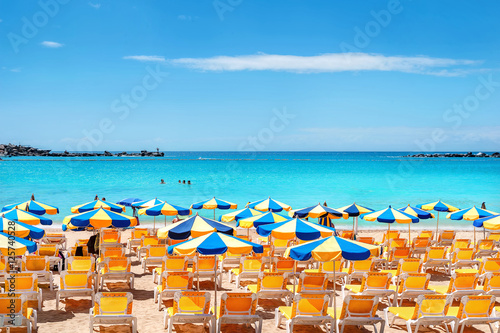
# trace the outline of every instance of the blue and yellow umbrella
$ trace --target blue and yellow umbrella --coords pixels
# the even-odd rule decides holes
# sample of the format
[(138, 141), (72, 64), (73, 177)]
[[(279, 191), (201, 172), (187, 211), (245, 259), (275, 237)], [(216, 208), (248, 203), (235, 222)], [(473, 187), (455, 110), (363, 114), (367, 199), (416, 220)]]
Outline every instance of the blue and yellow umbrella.
[(399, 210), (393, 209), (390, 205), (388, 208), (375, 212), (367, 214), (362, 217), (364, 220), (371, 221), (376, 221), (380, 223), (388, 223), (388, 231), (390, 231), (390, 225), (393, 223), (408, 224), (409, 232), (410, 237), (410, 227), (412, 223), (419, 223), (419, 218), (406, 213)]
[(70, 230), (86, 228), (95, 229), (111, 227), (120, 228), (125, 228), (137, 226), (137, 218), (114, 212), (100, 207), (99, 209), (75, 215), (71, 215), (64, 218), (63, 223), (63, 230)]
[(42, 238), (45, 234), (44, 230), (22, 222), (10, 220), (4, 217), (0, 218), (1, 228), (1, 232), (14, 235), (15, 237), (24, 238), (38, 239)]
[[(496, 215), (497, 213), (483, 209), (478, 208), (474, 205), (473, 207), (461, 210), (451, 213), (447, 214), (447, 218), (453, 220), (463, 220), (474, 221), (483, 218), (491, 216)], [(474, 243), (476, 242), (475, 227), (474, 229)]]
[(125, 206), (130, 207), (135, 203), (141, 202), (144, 200), (137, 198), (125, 198), (116, 203), (116, 204)]
[(37, 244), (32, 241), (1, 232), (0, 233), (0, 251), (3, 256), (19, 256), (24, 255), (26, 251), (33, 254), (37, 249)]
[(131, 206), (137, 208), (149, 208), (165, 202), (156, 198), (154, 199), (153, 199), (142, 201), (132, 203)]
[(118, 213), (125, 212), (125, 207), (121, 205), (116, 204), (109, 202), (103, 201), (98, 199), (87, 203), (75, 206), (71, 208), (71, 212), (75, 214), (80, 213), (88, 212), (93, 210), (102, 209), (103, 209)]
[(270, 224), (282, 222), (290, 220), (290, 219), (284, 216), (275, 213), (270, 211), (266, 213), (258, 215), (248, 218), (239, 220), (237, 223), (237, 227), (248, 228), (257, 227)]
[[(355, 238), (355, 236), (357, 232), (358, 218), (361, 215), (373, 212), (374, 210), (370, 208), (359, 205), (355, 203), (352, 204), (339, 208), (335, 210), (342, 212), (347, 213), (349, 217), (353, 217), (353, 234)], [(330, 222), (328, 221), (323, 222), (325, 223), (329, 223)], [(327, 225), (330, 226), (329, 224)]]
[(25, 223), (31, 225), (35, 225), (39, 224), (46, 225), (52, 225), (52, 220), (51, 220), (40, 215), (34, 214), (33, 213), (18, 209), (13, 209), (2, 214), (2, 216), (10, 220), (13, 220)]
[(337, 219), (342, 218), (346, 219), (350, 216), (348, 214), (320, 204), (319, 202), (318, 204), (313, 206), (292, 211), (288, 212), (294, 217), (301, 218), (319, 218), (328, 217), (332, 219)]
[(484, 227), (485, 229), (492, 230), (500, 230), (500, 214), (496, 215), (494, 215), (478, 219), (473, 222), (474, 227)]
[(191, 207), (193, 209), (201, 209), (214, 210), (214, 220), (215, 218), (215, 210), (218, 209), (224, 210), (233, 209), (237, 209), (237, 204), (233, 203), (213, 197), (213, 198), (207, 200), (192, 204)]
[(219, 217), (219, 221), (223, 222), (227, 222), (238, 221), (241, 219), (244, 219), (259, 215), (263, 214), (261, 213), (263, 212), (259, 211), (249, 208), (244, 208), (244, 209), (225, 214)]
[(398, 210), (410, 215), (411, 215), (420, 219), (425, 219), (434, 218), (434, 214), (431, 213), (427, 211), (408, 205), (408, 206), (398, 209)]
[[(155, 216), (164, 215), (165, 217), (165, 227), (166, 225), (166, 216), (176, 216), (178, 215), (183, 216), (187, 216), (191, 214), (191, 209), (182, 207), (164, 202), (157, 205), (147, 208), (143, 208), (138, 211), (139, 215)], [(154, 229), (155, 227), (155, 219), (154, 221)]]
[(158, 238), (166, 239), (167, 238), (178, 240), (186, 239), (190, 237), (195, 238), (214, 232), (218, 232), (230, 235), (234, 235), (235, 229), (232, 227), (214, 220), (202, 217), (197, 214), (196, 215), (187, 219), (163, 228), (158, 229), (157, 234)]
[(13, 209), (17, 209), (30, 212), (39, 215), (49, 214), (50, 215), (54, 215), (59, 213), (59, 209), (57, 207), (36, 201), (32, 196), (32, 200), (20, 203), (7, 205), (2, 208), (2, 212), (8, 211)]
[(297, 238), (301, 240), (314, 240), (322, 237), (326, 237), (334, 235), (335, 229), (327, 227), (314, 223), (295, 218), (287, 221), (271, 224), (260, 226), (256, 230), (258, 234), (265, 237), (270, 236), (277, 239), (289, 239), (289, 240)]
[(436, 229), (436, 240), (438, 239), (439, 225), (439, 213), (442, 212), (452, 212), (459, 211), (459, 208), (455, 207), (443, 202), (441, 200), (437, 200), (439, 201), (424, 204), (420, 204), (416, 207), (427, 211), (433, 210), (438, 212), (437, 216)]
[(265, 212), (269, 211), (276, 212), (280, 212), (284, 210), (287, 211), (291, 210), (291, 206), (288, 205), (273, 199), (270, 196), (269, 198), (253, 202), (247, 204), (247, 207), (250, 208)]
[[(303, 244), (294, 246), (287, 249), (284, 254), (285, 257), (289, 257), (301, 261), (306, 261), (312, 258), (320, 262), (335, 261), (342, 258), (353, 261), (361, 260), (365, 260), (372, 256), (380, 256), (381, 247), (369, 244), (362, 243), (335, 236), (330, 237), (313, 241)], [(335, 264), (333, 265), (333, 281), (334, 287), (336, 282), (335, 271)], [(334, 318), (336, 321), (336, 299), (334, 296)]]

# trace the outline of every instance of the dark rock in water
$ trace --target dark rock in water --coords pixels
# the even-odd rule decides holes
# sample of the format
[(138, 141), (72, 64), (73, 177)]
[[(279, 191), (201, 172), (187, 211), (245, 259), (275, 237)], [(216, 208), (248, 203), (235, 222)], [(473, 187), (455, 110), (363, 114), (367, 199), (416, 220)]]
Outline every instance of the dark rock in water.
[(405, 157), (420, 158), (424, 157), (427, 158), (446, 157), (448, 158), (457, 157), (463, 158), (478, 157), (486, 158), (491, 157), (496, 158), (500, 158), (500, 153), (496, 152), (490, 155), (487, 154), (482, 152), (478, 152), (477, 154), (471, 153), (473, 152), (470, 152), (466, 153), (442, 153), (424, 154), (422, 153), (412, 154), (404, 156)]
[(19, 156), (37, 156), (60, 157), (97, 157), (104, 156), (108, 157), (117, 156), (140, 156), (163, 157), (165, 153), (160, 152), (158, 147), (156, 152), (150, 152), (146, 150), (141, 151), (141, 153), (128, 153), (124, 151), (115, 155), (108, 151), (104, 151), (104, 153), (90, 153), (86, 152), (82, 153), (71, 153), (67, 151), (67, 150), (61, 153), (53, 152), (50, 150), (45, 150), (32, 147), (28, 146), (16, 145), (10, 144), (0, 144), (0, 156), (14, 157)]

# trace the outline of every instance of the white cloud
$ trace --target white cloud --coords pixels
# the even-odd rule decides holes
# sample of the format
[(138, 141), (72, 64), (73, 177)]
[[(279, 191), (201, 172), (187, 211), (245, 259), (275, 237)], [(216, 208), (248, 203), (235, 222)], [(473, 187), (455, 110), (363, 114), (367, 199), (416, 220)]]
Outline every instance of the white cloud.
[(95, 4), (91, 2), (88, 3), (88, 4), (95, 9), (100, 9), (101, 5), (102, 4), (98, 3)]
[(162, 56), (157, 56), (151, 55), (153, 56), (147, 55), (136, 55), (134, 56), (124, 56), (123, 59), (130, 60), (134, 60), (144, 62), (165, 62), (165, 58)]
[(481, 64), (482, 61), (461, 59), (435, 58), (424, 56), (409, 57), (405, 56), (386, 56), (379, 54), (357, 53), (335, 53), (313, 56), (276, 55), (264, 54), (233, 56), (217, 56), (209, 58), (188, 58), (172, 59), (171, 63), (190, 68), (208, 71), (282, 71), (298, 73), (313, 73), (359, 71), (390, 71), (442, 76), (457, 76), (466, 74), (464, 67)]
[(12, 72), (21, 72), (21, 68), (13, 68), (9, 70)]
[(57, 42), (49, 41), (43, 41), (41, 44), (42, 46), (50, 48), (59, 48), (63, 46), (63, 44)]

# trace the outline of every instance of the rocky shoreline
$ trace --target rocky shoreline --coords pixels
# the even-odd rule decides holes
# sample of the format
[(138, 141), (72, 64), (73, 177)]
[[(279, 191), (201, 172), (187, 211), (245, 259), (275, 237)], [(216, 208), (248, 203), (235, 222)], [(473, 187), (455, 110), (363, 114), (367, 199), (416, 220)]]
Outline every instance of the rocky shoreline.
[(151, 152), (143, 149), (140, 153), (130, 153), (125, 151), (118, 153), (112, 153), (108, 151), (101, 153), (94, 152), (90, 153), (84, 152), (86, 153), (70, 152), (66, 151), (62, 152), (51, 152), (51, 150), (45, 150), (23, 145), (15, 145), (8, 143), (10, 144), (0, 144), (0, 157), (8, 157), (29, 156), (34, 157), (38, 156), (55, 157), (99, 157), (101, 156), (110, 157), (114, 156), (119, 157), (163, 157), (164, 153), (159, 151), (158, 147), (156, 152)]
[(469, 152), (467, 153), (432, 153), (426, 154), (422, 153), (416, 154), (412, 154), (403, 156), (403, 157), (424, 158), (430, 158), (451, 157), (468, 158), (472, 157), (483, 158), (500, 158), (500, 153), (496, 152), (490, 155), (485, 153), (480, 152), (476, 154), (472, 153), (473, 152)]

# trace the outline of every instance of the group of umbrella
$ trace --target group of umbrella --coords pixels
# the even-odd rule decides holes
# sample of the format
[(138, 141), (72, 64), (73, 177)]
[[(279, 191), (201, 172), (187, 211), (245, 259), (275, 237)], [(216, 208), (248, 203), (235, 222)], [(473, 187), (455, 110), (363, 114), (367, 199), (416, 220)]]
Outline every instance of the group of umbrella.
[[(237, 204), (215, 198), (193, 204), (188, 209), (156, 199), (144, 201), (131, 198), (125, 199), (116, 204), (100, 200), (96, 197), (94, 201), (73, 207), (71, 211), (75, 214), (65, 217), (62, 230), (95, 230), (106, 227), (125, 228), (137, 226), (137, 218), (124, 215), (126, 205), (138, 210), (139, 215), (160, 216), (192, 216), (192, 209), (205, 209), (214, 210), (214, 219), (208, 219), (197, 214), (175, 223), (157, 230), (157, 237), (186, 241), (167, 247), (170, 254), (189, 255), (196, 254), (217, 256), (229, 251), (234, 254), (263, 253), (263, 246), (234, 236), (236, 230), (226, 222), (236, 221), (237, 226), (243, 228), (255, 228), (259, 236), (281, 239), (297, 239), (308, 242), (288, 248), (284, 255), (298, 261), (306, 261), (312, 258), (321, 262), (344, 259), (349, 260), (364, 260), (373, 255), (380, 255), (381, 246), (362, 243), (352, 240), (338, 237), (331, 224), (334, 219), (353, 217), (353, 230), (359, 216), (366, 220), (387, 223), (389, 228), (392, 223), (408, 224), (410, 233), (410, 225), (435, 216), (429, 211), (436, 211), (438, 215), (436, 229), (439, 225), (439, 212), (448, 212), (447, 217), (453, 220), (472, 220), (474, 226), (496, 230), (500, 229), (500, 214), (474, 207), (462, 210), (441, 201), (395, 209), (391, 207), (378, 211), (354, 203), (350, 205), (336, 209), (321, 204), (293, 211), (290, 206), (270, 198), (248, 203), (244, 209), (226, 214), (215, 220), (215, 210), (237, 209)], [(2, 208), (3, 232), (0, 232), (0, 250), (6, 255), (8, 249), (16, 248), (16, 255), (36, 251), (36, 243), (30, 240), (43, 237), (44, 230), (33, 226), (38, 224), (49, 225), (53, 222), (41, 215), (60, 213), (57, 207), (38, 202), (32, 197), (30, 201), (9, 205)], [(309, 222), (308, 218), (318, 218), (318, 223)], [(217, 288), (215, 287), (215, 299), (217, 302)], [(288, 216), (277, 213), (286, 211)]]

